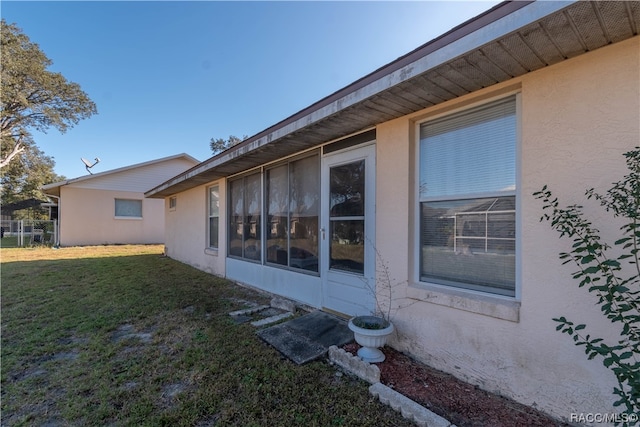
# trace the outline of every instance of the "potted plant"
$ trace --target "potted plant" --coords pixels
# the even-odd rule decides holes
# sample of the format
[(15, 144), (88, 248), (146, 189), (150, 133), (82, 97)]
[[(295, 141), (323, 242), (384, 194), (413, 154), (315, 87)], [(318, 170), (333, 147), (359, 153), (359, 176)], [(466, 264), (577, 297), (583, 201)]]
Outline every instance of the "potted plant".
[[(377, 260), (377, 285), (378, 289), (367, 286), (375, 300), (376, 308), (374, 312), (368, 315), (362, 315), (351, 318), (348, 323), (349, 329), (354, 332), (354, 338), (361, 347), (356, 354), (364, 361), (371, 363), (378, 363), (384, 361), (385, 357), (383, 353), (378, 349), (385, 345), (388, 339), (395, 329), (391, 319), (392, 304), (394, 300), (394, 286), (391, 279), (389, 268), (376, 248), (374, 248)], [(402, 307), (398, 306), (394, 308), (394, 312)]]
[(371, 363), (377, 363), (385, 360), (385, 356), (379, 348), (385, 345), (389, 336), (394, 332), (394, 326), (390, 321), (381, 316), (371, 315), (365, 315), (363, 316), (357, 316), (349, 320), (348, 325), (349, 329), (354, 332), (354, 337), (357, 343), (362, 346), (357, 353), (363, 361)]

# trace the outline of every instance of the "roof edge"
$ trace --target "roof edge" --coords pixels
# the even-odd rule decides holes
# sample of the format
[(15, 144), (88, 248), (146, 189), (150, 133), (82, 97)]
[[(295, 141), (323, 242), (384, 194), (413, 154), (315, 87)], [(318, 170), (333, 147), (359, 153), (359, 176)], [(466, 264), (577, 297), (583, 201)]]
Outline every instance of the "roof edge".
[(48, 190), (73, 183), (108, 175), (146, 166), (176, 159), (184, 158), (196, 164), (196, 165), (201, 163), (199, 160), (186, 153), (181, 153), (179, 154), (173, 155), (157, 159), (139, 163), (118, 168), (92, 174), (86, 175), (44, 185), (40, 187), (43, 190)]
[[(358, 93), (360, 98), (373, 96), (377, 91), (384, 90), (383, 86), (393, 86), (388, 77), (393, 77), (394, 81), (402, 81), (433, 67), (439, 62), (446, 62), (476, 48), (490, 39), (504, 36), (531, 22), (568, 7), (580, 0), (546, 1), (530, 1), (505, 1), (466, 21), (408, 53), (385, 65), (277, 123), (234, 146), (208, 159), (188, 170), (146, 192), (144, 197), (165, 197), (170, 189), (249, 153), (313, 123), (322, 118), (344, 109), (358, 101), (354, 95)], [(453, 45), (453, 52), (442, 51)], [(416, 70), (409, 70), (415, 66)]]

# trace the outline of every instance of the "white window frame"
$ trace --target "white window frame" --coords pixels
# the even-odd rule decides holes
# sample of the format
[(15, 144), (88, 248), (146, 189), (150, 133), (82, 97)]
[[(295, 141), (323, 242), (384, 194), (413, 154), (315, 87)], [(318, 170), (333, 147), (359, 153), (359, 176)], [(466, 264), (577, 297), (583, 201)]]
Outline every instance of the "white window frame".
[[(143, 219), (143, 204), (141, 199), (134, 199), (118, 198), (114, 198), (114, 217), (117, 219)], [(118, 202), (136, 202), (140, 207), (140, 215), (118, 215)]]
[[(263, 242), (264, 264), (276, 268), (288, 269), (305, 274), (309, 274), (318, 276), (320, 273), (319, 257), (320, 259), (320, 240), (319, 236), (320, 212), (318, 212), (318, 229), (316, 229), (316, 235), (317, 239), (316, 250), (318, 264), (315, 270), (300, 268), (291, 265), (292, 261), (290, 257), (292, 217), (289, 207), (291, 202), (291, 183), (292, 165), (297, 162), (314, 158), (318, 169), (316, 178), (318, 202), (317, 206), (320, 210), (321, 184), (320, 186), (321, 164), (321, 157), (318, 151), (291, 157), (281, 162), (273, 164), (266, 168), (262, 171), (264, 184), (263, 193), (263, 220), (266, 224), (263, 228)], [(287, 196), (287, 245), (286, 249), (287, 255), (287, 264), (281, 264), (274, 262), (268, 260), (268, 253), (267, 227), (269, 227), (269, 187), (268, 177), (270, 171), (282, 166), (286, 166)]]
[[(412, 245), (414, 253), (411, 270), (413, 278), (408, 289), (407, 296), (418, 300), (468, 311), (515, 322), (519, 322), (519, 313), (521, 293), (521, 217), (522, 213), (520, 192), (521, 188), (521, 129), (522, 123), (521, 116), (522, 104), (519, 89), (505, 91), (500, 95), (484, 97), (483, 100), (466, 104), (464, 107), (448, 109), (448, 111), (441, 113), (436, 112), (428, 117), (424, 117), (414, 122), (414, 172), (416, 176), (414, 187), (414, 203)], [(421, 280), (420, 253), (421, 255), (420, 223), (421, 219), (419, 186), (420, 162), (420, 130), (423, 123), (481, 106), (510, 96), (515, 96), (516, 110), (516, 157), (515, 161), (516, 175), (516, 198), (515, 289), (515, 296), (511, 297), (480, 291), (433, 283)]]
[[(206, 237), (207, 243), (207, 248), (216, 251), (219, 249), (220, 243), (220, 185), (216, 184), (211, 186), (207, 187), (207, 233)], [(217, 245), (212, 245), (211, 240), (211, 218), (218, 218), (218, 226)], [(213, 213), (211, 207), (212, 200), (211, 199), (214, 190), (217, 191), (218, 205), (218, 209), (217, 213)]]
[(177, 196), (171, 196), (169, 199), (169, 211), (175, 211), (177, 206)]
[[(227, 227), (226, 241), (227, 249), (227, 257), (249, 262), (263, 264), (263, 242), (264, 234), (263, 230), (264, 218), (264, 169), (261, 167), (247, 172), (227, 180), (226, 199), (227, 218), (225, 226)], [(257, 186), (258, 190), (258, 206), (260, 210), (259, 214), (260, 218), (259, 222), (245, 223), (245, 219), (248, 215), (247, 208), (247, 180), (257, 178), (259, 182)], [(243, 220), (239, 223), (231, 223), (234, 219), (234, 208), (233, 203), (237, 201), (232, 199), (233, 193), (232, 188), (234, 184), (241, 181), (241, 192), (243, 211)], [(261, 241), (257, 246), (259, 253), (257, 257), (248, 256), (245, 246), (245, 238), (244, 234), (248, 231), (250, 235), (253, 231)], [(233, 226), (234, 228), (241, 227), (240, 237), (241, 243), (240, 254), (232, 254), (232, 238), (234, 234), (231, 230)]]

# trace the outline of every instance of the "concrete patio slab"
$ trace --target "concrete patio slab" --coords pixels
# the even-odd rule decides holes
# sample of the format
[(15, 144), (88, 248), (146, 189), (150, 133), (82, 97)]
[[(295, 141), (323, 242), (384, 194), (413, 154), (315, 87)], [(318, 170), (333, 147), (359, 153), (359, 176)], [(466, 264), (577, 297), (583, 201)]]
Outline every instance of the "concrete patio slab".
[(331, 345), (341, 346), (353, 341), (353, 333), (348, 329), (346, 321), (335, 316), (320, 311), (316, 311), (292, 320), (267, 328), (257, 331), (258, 336), (278, 350), (284, 355), (297, 364), (303, 364), (316, 359), (326, 354)]

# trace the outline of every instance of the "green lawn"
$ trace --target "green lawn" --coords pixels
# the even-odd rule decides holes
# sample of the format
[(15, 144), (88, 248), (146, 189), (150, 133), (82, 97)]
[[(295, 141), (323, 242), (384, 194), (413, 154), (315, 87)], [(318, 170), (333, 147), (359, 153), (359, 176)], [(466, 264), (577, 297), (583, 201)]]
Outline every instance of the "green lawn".
[(0, 241), (0, 247), (3, 248), (11, 248), (18, 247), (18, 237), (16, 236), (4, 236)]
[(4, 248), (0, 250), (2, 295), (1, 408), (3, 426), (42, 425), (254, 426), (411, 425), (398, 414), (369, 396), (366, 383), (341, 375), (324, 360), (298, 366), (281, 357), (278, 352), (261, 341), (250, 324), (236, 325), (227, 313), (245, 307), (243, 300), (268, 302), (258, 294), (162, 256), (160, 246), (103, 246), (84, 248)]

